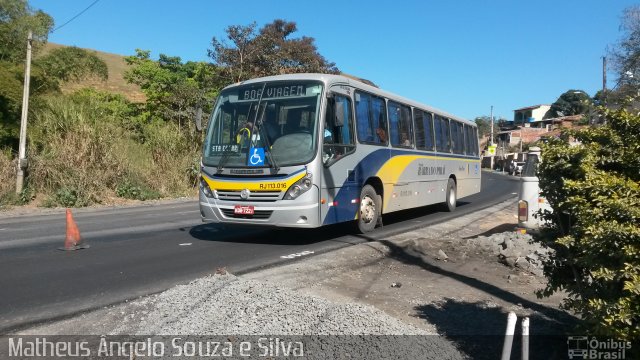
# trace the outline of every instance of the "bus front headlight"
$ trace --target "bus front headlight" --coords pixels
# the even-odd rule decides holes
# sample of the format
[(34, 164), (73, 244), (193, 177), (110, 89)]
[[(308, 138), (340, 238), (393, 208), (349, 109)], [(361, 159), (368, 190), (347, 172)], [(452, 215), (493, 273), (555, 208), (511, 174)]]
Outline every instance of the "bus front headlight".
[(206, 197), (211, 198), (216, 198), (215, 194), (210, 188), (206, 181), (205, 181), (203, 177), (201, 177), (200, 180), (200, 189)]
[(287, 192), (284, 197), (285, 200), (291, 200), (295, 199), (312, 188), (312, 173), (308, 172), (303, 178), (299, 180), (291, 186)]

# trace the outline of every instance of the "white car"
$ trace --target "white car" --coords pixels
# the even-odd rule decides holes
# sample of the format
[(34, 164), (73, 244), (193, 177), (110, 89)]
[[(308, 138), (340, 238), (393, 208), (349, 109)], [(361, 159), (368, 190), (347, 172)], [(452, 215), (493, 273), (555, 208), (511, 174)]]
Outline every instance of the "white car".
[(541, 151), (539, 147), (532, 147), (528, 153), (527, 160), (522, 168), (521, 172), (519, 196), (518, 207), (518, 227), (526, 229), (537, 229), (545, 223), (537, 214), (539, 210), (546, 210), (551, 211), (551, 207), (545, 198), (540, 195), (539, 180), (536, 174), (538, 164), (540, 160)]

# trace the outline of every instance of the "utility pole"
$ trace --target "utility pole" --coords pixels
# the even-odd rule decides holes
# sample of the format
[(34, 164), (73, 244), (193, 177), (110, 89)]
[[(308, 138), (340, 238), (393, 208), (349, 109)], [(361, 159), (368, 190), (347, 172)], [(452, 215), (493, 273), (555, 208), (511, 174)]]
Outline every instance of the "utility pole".
[(16, 183), (16, 193), (20, 194), (23, 189), (25, 171), (28, 165), (26, 157), (26, 134), (28, 111), (29, 97), (30, 77), (32, 42), (32, 31), (29, 29), (27, 43), (27, 50), (26, 65), (24, 81), (23, 98), (20, 133), (18, 165)]
[(493, 104), (491, 107), (490, 119), (491, 127), (490, 141), (490, 145), (493, 145), (494, 133), (494, 129), (493, 112)]
[[(487, 151), (491, 151), (490, 150), (494, 144), (494, 131), (493, 110), (493, 104), (491, 107), (490, 120), (491, 128), (489, 146), (487, 147)], [(490, 168), (493, 172), (494, 167), (495, 153), (490, 155)]]
[(606, 106), (606, 90), (606, 74), (607, 60), (606, 56), (602, 56), (603, 61), (602, 78), (602, 97), (603, 105)]

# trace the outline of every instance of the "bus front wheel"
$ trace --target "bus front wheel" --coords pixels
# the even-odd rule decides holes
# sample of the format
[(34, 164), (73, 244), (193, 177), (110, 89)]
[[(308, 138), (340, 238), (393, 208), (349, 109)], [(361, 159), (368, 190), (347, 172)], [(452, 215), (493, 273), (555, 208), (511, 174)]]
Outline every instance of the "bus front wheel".
[(359, 232), (364, 233), (372, 231), (377, 225), (381, 210), (381, 199), (374, 189), (371, 185), (366, 185), (361, 189), (360, 204), (357, 223)]
[(449, 178), (448, 181), (446, 191), (446, 197), (444, 205), (446, 211), (451, 212), (455, 210), (457, 202), (457, 193), (456, 184), (454, 180), (455, 179)]

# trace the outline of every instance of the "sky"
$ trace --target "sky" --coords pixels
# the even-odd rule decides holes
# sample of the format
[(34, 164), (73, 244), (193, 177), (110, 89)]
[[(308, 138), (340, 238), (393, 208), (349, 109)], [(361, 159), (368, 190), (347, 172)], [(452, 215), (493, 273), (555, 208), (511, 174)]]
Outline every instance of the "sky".
[[(343, 72), (371, 80), (383, 89), (468, 119), (490, 114), (492, 105), (494, 117), (513, 119), (513, 109), (540, 104), (551, 104), (568, 89), (581, 89), (592, 95), (602, 88), (602, 55), (623, 36), (619, 28), (623, 9), (636, 3), (625, 0), (459, 0), (373, 1), (238, 0), (230, 1), (208, 0), (99, 0), (95, 5), (68, 24), (50, 34), (48, 41), (124, 55), (133, 55), (136, 48), (150, 50), (155, 58), (161, 53), (195, 61), (208, 61), (207, 53), (212, 37), (223, 38), (229, 25), (247, 25), (255, 21), (259, 27), (278, 19), (296, 22), (298, 30), (292, 37), (313, 36), (319, 52)], [(57, 28), (96, 0), (28, 0), (33, 9), (42, 9), (53, 17)], [(615, 85), (615, 73), (610, 69), (607, 76), (609, 88)]]

